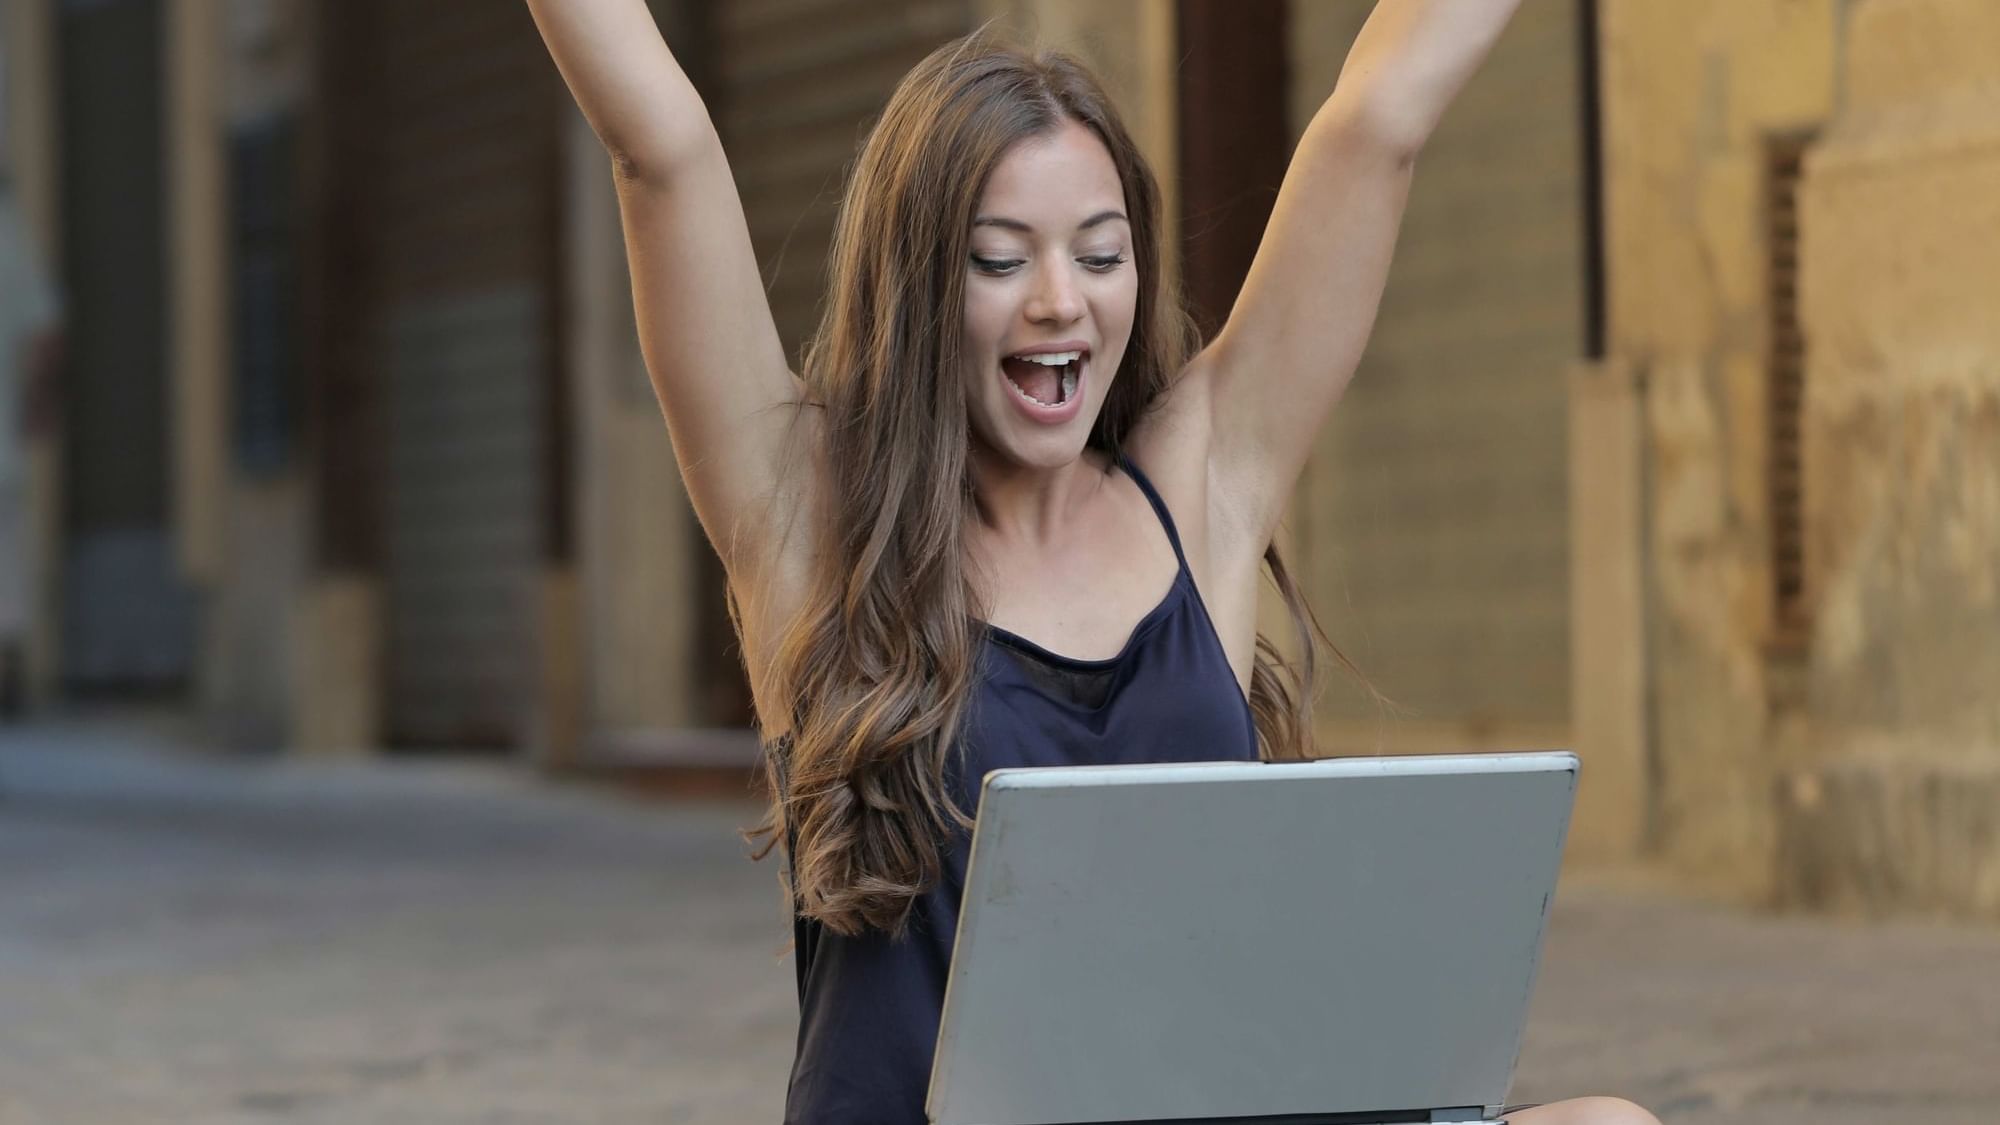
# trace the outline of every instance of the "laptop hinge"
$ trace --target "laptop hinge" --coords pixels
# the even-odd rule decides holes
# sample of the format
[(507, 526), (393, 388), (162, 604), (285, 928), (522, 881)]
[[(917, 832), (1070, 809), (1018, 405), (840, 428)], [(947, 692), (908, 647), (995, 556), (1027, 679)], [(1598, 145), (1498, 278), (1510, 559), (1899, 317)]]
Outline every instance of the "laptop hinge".
[(1489, 1120), (1485, 1106), (1436, 1108), (1430, 1112), (1429, 1121), (1433, 1123), (1462, 1122), (1479, 1122)]

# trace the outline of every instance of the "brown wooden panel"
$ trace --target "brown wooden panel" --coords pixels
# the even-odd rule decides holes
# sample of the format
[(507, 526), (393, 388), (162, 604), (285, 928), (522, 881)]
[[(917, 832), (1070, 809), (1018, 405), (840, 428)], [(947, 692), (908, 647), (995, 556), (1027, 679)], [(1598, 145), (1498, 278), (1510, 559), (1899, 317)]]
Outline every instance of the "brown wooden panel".
[(1287, 5), (1280, 3), (1239, 3), (1228, 0), (1178, 0), (1177, 31), (1181, 60), (1178, 90), (1180, 123), (1179, 161), (1183, 276), (1191, 306), (1206, 338), (1217, 330), (1235, 301), (1263, 233), (1287, 166), (1291, 146), (1287, 118)]

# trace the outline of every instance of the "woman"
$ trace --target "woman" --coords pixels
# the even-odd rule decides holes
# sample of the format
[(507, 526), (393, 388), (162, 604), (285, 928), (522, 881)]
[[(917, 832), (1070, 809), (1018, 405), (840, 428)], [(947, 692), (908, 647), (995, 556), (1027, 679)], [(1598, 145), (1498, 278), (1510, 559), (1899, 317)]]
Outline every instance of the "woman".
[[(786, 847), (795, 904), (801, 1023), (786, 1120), (803, 1123), (920, 1123), (977, 790), (986, 770), (1013, 765), (1308, 755), (1313, 644), (1304, 607), (1270, 544), (1317, 430), (1355, 368), (1377, 307), (1415, 156), (1440, 113), (1504, 25), (1517, 0), (1397, 0), (1371, 16), (1333, 94), (1304, 134), (1239, 302), (1217, 337), (1201, 348), (1160, 262), (1160, 192), (1136, 147), (1091, 76), (1062, 55), (1027, 56), (975, 37), (940, 47), (901, 83), (860, 152), (836, 229), (823, 322), (795, 376), (773, 326), (724, 154), (705, 111), (638, 0), (529, 0), (545, 41), (615, 166), (644, 354), (696, 512), (722, 559), (779, 797), (764, 830)], [(1256, 631), (1257, 584), (1266, 561), (1303, 635), (1305, 658), (1292, 668)], [(1655, 1119), (1625, 1101), (1587, 1099), (1519, 1111), (1517, 1125), (1630, 1125)]]

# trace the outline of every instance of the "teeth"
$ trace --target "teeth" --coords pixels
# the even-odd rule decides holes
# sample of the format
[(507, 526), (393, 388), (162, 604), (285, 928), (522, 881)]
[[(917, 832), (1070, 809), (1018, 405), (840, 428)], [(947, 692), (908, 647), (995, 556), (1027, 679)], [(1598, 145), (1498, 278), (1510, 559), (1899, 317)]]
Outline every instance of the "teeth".
[(1037, 405), (1047, 407), (1059, 405), (1058, 403), (1045, 402), (1027, 393), (1018, 386), (1010, 382), (1010, 385), (1016, 394), (1028, 401)]
[(1070, 391), (1074, 386), (1074, 380), (1062, 389), (1062, 402), (1048, 402), (1044, 402), (1035, 396), (1023, 390), (1017, 382), (1008, 382), (1008, 386), (1014, 387), (1014, 394), (1019, 394), (1029, 402), (1033, 402), (1038, 406), (1061, 406), (1063, 402), (1070, 400)]
[(1054, 406), (1054, 402), (1043, 402), (1033, 394), (1029, 394), (1019, 386), (1014, 387), (1014, 394), (1019, 394), (1029, 402), (1033, 402), (1038, 406)]
[(1047, 353), (1032, 355), (1021, 355), (1010, 357), (1016, 359), (1048, 366), (1065, 366), (1078, 360), (1082, 354), (1077, 351), (1056, 353)]

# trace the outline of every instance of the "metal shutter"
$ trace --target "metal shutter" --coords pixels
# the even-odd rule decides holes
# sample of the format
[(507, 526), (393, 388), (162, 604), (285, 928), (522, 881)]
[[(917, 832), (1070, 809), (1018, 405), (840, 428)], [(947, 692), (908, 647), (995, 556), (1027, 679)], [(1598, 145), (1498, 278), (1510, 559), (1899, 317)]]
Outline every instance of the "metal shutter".
[[(1570, 714), (1566, 371), (1590, 349), (1588, 267), (1580, 215), (1585, 197), (1581, 9), (1576, 0), (1525, 5), (1426, 145), (1376, 325), (1354, 382), (1327, 425), (1308, 478), (1311, 593), (1321, 612), (1344, 622), (1333, 634), (1384, 692), (1430, 723), (1477, 731), (1562, 725)], [(1295, 47), (1337, 59), (1334, 22), (1360, 24), (1368, 8), (1302, 3), (1293, 5)], [(1371, 701), (1335, 680), (1324, 715), (1360, 725), (1379, 721)]]
[(363, 0), (339, 10), (344, 51), (335, 97), (352, 100), (339, 149), (354, 244), (343, 249), (349, 263), (354, 377), (368, 380), (381, 441), (374, 453), (386, 625), (385, 733), (393, 745), (506, 745), (517, 741), (535, 693), (536, 600), (543, 552), (554, 341), (557, 155), (561, 87), (524, 7), (481, 0)]
[(177, 691), (185, 686), (193, 666), (197, 606), (174, 558), (171, 533), (169, 399), (163, 360), (167, 337), (162, 196), (162, 7), (157, 0), (109, 0), (60, 7), (57, 26), (64, 254), (70, 354), (66, 377), (64, 555), (61, 579), (62, 676), (67, 690), (84, 693)]
[(816, 325), (826, 257), (845, 175), (867, 130), (900, 79), (933, 48), (972, 29), (969, 0), (921, 0), (888, 5), (877, 0), (721, 0), (713, 26), (718, 50), (715, 79), (720, 125), (782, 338), (793, 356)]

